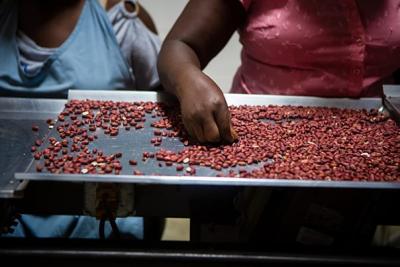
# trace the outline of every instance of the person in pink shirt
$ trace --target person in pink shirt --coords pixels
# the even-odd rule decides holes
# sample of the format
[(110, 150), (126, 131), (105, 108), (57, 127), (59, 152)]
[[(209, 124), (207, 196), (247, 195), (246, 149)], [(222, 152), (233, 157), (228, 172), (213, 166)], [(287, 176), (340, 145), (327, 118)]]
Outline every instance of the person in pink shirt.
[(159, 58), (158, 68), (161, 81), (166, 90), (176, 95), (180, 101), (183, 120), (188, 133), (201, 142), (233, 141), (235, 135), (230, 122), (230, 115), (221, 88), (201, 71), (209, 62), (225, 45), (236, 30), (238, 30), (243, 48), (241, 54), (242, 63), (234, 77), (231, 93), (301, 95), (327, 97), (351, 97), (376, 96), (381, 94), (382, 84), (391, 82), (393, 73), (400, 67), (400, 0), (384, 0), (374, 1), (350, 0), (192, 0), (187, 5), (164, 42)]

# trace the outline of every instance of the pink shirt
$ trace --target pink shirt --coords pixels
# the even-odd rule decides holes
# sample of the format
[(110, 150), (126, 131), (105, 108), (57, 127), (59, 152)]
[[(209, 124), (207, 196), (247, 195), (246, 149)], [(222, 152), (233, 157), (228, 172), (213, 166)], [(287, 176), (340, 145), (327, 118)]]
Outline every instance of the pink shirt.
[(400, 67), (400, 0), (265, 0), (241, 0), (247, 12), (247, 20), (239, 31), (243, 48), (241, 56), (242, 63), (235, 76), (231, 92), (240, 93), (306, 95), (332, 97), (354, 97), (379, 95), (382, 83), (389, 82), (393, 72)]

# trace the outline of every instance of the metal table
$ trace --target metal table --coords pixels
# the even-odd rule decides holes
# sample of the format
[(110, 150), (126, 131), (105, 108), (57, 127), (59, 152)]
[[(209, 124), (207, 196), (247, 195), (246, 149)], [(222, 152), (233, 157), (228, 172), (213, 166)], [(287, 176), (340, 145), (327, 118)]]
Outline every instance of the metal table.
[[(400, 189), (400, 183), (380, 182), (369, 182), (329, 181), (270, 179), (260, 179), (228, 178), (216, 177), (217, 172), (205, 167), (196, 167), (196, 176), (183, 176), (176, 171), (174, 167), (167, 167), (159, 168), (157, 160), (149, 160), (143, 163), (140, 159), (143, 151), (153, 152), (157, 150), (149, 142), (152, 135), (152, 127), (146, 127), (142, 130), (126, 132), (122, 130), (117, 138), (106, 137), (99, 128), (96, 133), (100, 137), (92, 144), (108, 153), (123, 152), (121, 161), (123, 168), (120, 175), (107, 174), (101, 175), (74, 174), (72, 175), (64, 174), (36, 173), (34, 159), (24, 172), (16, 172), (15, 177), (21, 180), (52, 181), (87, 182), (108, 182), (138, 184), (151, 184), (181, 185), (228, 186), (300, 187), (315, 188), (361, 188), (384, 189)], [(225, 94), (228, 105), (241, 105), (245, 104), (252, 105), (294, 105), (326, 107), (378, 109), (382, 108), (382, 100), (378, 98), (367, 98), (355, 100), (351, 99), (344, 99), (308, 97), (255, 95), (243, 95)], [(75, 90), (69, 92), (69, 99), (83, 99), (126, 101), (171, 101), (167, 96), (153, 92), (90, 91)], [(164, 138), (161, 148), (176, 150), (183, 148), (183, 144), (178, 139)], [(133, 158), (138, 160), (138, 168), (146, 175), (132, 175), (132, 169), (129, 165), (128, 160)], [(150, 124), (153, 119), (149, 115), (146, 119), (146, 125)], [(256, 168), (258, 165), (249, 165), (248, 169)], [(55, 134), (55, 128), (49, 135)], [(159, 172), (156, 176), (151, 174)]]
[[(134, 208), (136, 215), (152, 217), (186, 217), (206, 221), (234, 221), (239, 214), (233, 205), (237, 196), (247, 190), (256, 190), (273, 189), (281, 192), (293, 190), (306, 191), (311, 194), (328, 195), (331, 199), (338, 195), (345, 199), (354, 199), (354, 204), (367, 203), (379, 219), (371, 218), (370, 214), (361, 210), (364, 218), (369, 218), (376, 223), (391, 224), (400, 222), (399, 216), (391, 212), (398, 198), (399, 183), (367, 182), (348, 182), (265, 179), (247, 179), (214, 177), (215, 173), (207, 169), (197, 169), (197, 176), (178, 176), (174, 168), (163, 168), (163, 175), (130, 175), (131, 167), (126, 166), (128, 158), (122, 158), (123, 168), (121, 175), (73, 175), (38, 173), (34, 170), (30, 150), (33, 141), (40, 136), (53, 135), (45, 123), (46, 118), (55, 118), (62, 109), (67, 100), (0, 98), (0, 125), (2, 149), (1, 154), (0, 198), (15, 198), (24, 196), (23, 200), (18, 202), (19, 211), (27, 213), (50, 214), (83, 214), (85, 206), (85, 185), (96, 183), (111, 182), (127, 186), (134, 185)], [(378, 109), (383, 107), (382, 99), (375, 98), (353, 99), (343, 99), (307, 97), (297, 97), (254, 95), (242, 95), (226, 94), (228, 105), (248, 104), (253, 105), (291, 105)], [(69, 99), (90, 99), (124, 101), (174, 101), (170, 96), (153, 92), (93, 91), (72, 90), (69, 95)], [(125, 155), (140, 157), (143, 150), (151, 151), (155, 149), (148, 141), (150, 132), (120, 131), (119, 138), (125, 142), (115, 142), (110, 147), (104, 147), (106, 152), (121, 152)], [(150, 173), (159, 168), (154, 161), (142, 162), (138, 159), (139, 168), (146, 173)], [(183, 145), (177, 140), (163, 140), (162, 145), (170, 149), (178, 149)], [(104, 145), (112, 144), (98, 132), (100, 142)], [(39, 133), (32, 133), (31, 124), (40, 125)], [(350, 232), (354, 230), (364, 231), (365, 229), (357, 229), (358, 223), (354, 229), (346, 229)], [(279, 209), (275, 213), (279, 214)]]

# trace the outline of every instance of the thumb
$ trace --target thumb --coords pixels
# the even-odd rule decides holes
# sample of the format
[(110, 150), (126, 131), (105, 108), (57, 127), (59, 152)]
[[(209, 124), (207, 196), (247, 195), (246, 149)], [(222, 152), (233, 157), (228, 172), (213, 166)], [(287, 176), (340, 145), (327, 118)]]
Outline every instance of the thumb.
[(230, 131), (233, 142), (239, 141), (238, 140), (239, 138), (237, 133), (233, 127), (231, 123), (230, 127)]

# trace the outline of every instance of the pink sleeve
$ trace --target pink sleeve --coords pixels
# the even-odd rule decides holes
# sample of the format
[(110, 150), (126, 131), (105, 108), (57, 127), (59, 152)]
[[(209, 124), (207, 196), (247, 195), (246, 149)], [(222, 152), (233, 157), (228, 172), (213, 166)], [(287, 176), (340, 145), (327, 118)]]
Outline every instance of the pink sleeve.
[(252, 1), (253, 0), (240, 0), (240, 1), (244, 7), (246, 11), (247, 11)]

